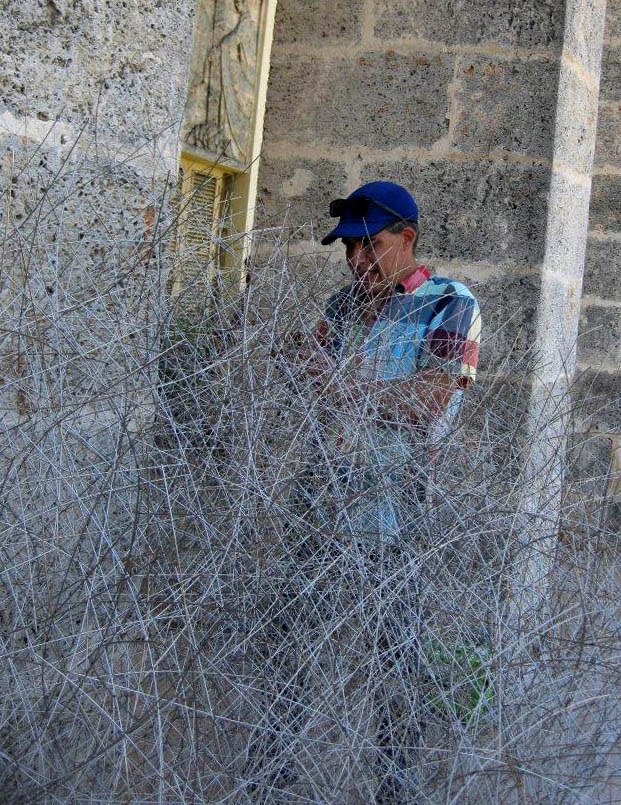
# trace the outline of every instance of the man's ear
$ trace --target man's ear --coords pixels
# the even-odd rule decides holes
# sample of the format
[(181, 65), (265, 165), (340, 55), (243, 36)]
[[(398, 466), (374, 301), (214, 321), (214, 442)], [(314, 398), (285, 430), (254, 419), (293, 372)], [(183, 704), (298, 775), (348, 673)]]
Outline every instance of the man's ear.
[(401, 231), (402, 241), (406, 251), (411, 251), (414, 242), (416, 238), (416, 230), (412, 227), (407, 226)]

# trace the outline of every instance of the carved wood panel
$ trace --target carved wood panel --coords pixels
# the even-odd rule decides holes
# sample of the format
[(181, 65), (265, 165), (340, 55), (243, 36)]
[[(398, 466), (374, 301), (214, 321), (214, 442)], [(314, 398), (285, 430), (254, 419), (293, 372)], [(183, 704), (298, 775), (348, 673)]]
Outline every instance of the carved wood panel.
[(198, 0), (191, 63), (191, 75), (184, 129), (184, 141), (188, 144), (237, 162), (245, 166), (248, 160), (250, 134), (254, 112), (255, 90), (260, 42), (260, 23), (265, 0)]

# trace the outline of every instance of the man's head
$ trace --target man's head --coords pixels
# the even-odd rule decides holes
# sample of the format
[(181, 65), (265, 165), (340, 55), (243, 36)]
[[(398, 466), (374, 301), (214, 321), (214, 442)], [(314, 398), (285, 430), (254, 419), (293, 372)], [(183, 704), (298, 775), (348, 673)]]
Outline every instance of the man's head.
[(321, 242), (325, 245), (341, 238), (345, 246), (347, 262), (362, 290), (371, 296), (383, 295), (404, 278), (415, 267), (414, 253), (418, 236), (418, 210), (415, 200), (405, 188), (392, 182), (378, 181), (364, 185), (356, 190), (346, 199), (339, 199), (330, 204), (330, 215), (340, 218), (339, 223)]

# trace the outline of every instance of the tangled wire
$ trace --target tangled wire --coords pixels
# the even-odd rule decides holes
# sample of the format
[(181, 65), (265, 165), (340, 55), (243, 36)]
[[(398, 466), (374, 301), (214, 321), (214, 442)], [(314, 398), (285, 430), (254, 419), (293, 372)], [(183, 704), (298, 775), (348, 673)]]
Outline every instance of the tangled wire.
[[(116, 218), (98, 206), (96, 194), (102, 167), (86, 158), (78, 164), (44, 167), (29, 155), (12, 171), (27, 206), (18, 220), (9, 193), (4, 197), (2, 487), (2, 691), (0, 714), (2, 788), (9, 801), (288, 803), (596, 802), (609, 788), (618, 759), (618, 562), (614, 501), (608, 496), (610, 455), (599, 435), (580, 433), (585, 414), (566, 399), (568, 425), (550, 460), (562, 471), (562, 506), (532, 506), (532, 444), (550, 423), (527, 430), (528, 384), (537, 356), (514, 353), (501, 365), (482, 373), (431, 465), (426, 452), (385, 455), (360, 407), (374, 401), (349, 398), (347, 367), (333, 368), (320, 389), (304, 367), (307, 345), (334, 279), (328, 262), (311, 254), (291, 258), (288, 228), (255, 237), (249, 284), (241, 297), (214, 286), (199, 297), (191, 275), (173, 304), (166, 293), (166, 275), (196, 258), (171, 246), (172, 220), (157, 212), (145, 249), (143, 219), (123, 214), (152, 191), (112, 177), (109, 193), (119, 193)], [(346, 462), (331, 453), (330, 428), (347, 426), (349, 451)], [(537, 555), (544, 590), (532, 606), (532, 556)], [(165, 212), (167, 203), (156, 196), (150, 208)]]

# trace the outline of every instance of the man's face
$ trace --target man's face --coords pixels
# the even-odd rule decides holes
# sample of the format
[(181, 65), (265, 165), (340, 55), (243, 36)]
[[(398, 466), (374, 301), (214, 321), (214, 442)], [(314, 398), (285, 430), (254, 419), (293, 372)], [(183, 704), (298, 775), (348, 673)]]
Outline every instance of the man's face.
[(412, 244), (415, 233), (413, 229), (409, 227), (396, 234), (384, 229), (374, 235), (360, 239), (346, 237), (341, 240), (345, 246), (347, 263), (362, 291), (370, 297), (380, 296), (388, 292), (410, 272), (414, 266)]

